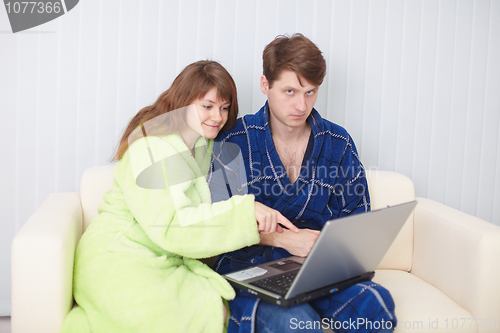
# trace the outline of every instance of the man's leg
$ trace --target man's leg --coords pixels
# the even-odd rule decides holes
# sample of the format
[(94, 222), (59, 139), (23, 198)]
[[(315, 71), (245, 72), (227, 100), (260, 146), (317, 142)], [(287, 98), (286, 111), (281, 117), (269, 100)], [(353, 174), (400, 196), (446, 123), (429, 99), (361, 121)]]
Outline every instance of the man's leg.
[(322, 333), (321, 319), (318, 313), (312, 308), (310, 304), (306, 303), (289, 308), (284, 308), (262, 301), (259, 304), (256, 317), (256, 333), (271, 333), (294, 332)]
[(396, 327), (397, 323), (394, 310), (395, 306), (391, 295), (385, 288), (371, 281), (357, 284), (335, 294), (310, 302), (311, 305), (322, 318), (327, 318), (329, 328), (336, 332), (347, 332), (351, 333), (358, 332), (390, 332)]

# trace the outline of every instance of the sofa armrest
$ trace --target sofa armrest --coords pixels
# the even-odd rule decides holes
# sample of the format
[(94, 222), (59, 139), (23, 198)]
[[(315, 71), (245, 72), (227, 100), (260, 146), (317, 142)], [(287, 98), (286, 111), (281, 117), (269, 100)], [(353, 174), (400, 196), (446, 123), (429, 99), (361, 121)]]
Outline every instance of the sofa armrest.
[[(415, 210), (414, 221), (414, 261), (411, 273), (419, 277), (439, 289), (481, 321), (497, 319), (497, 326), (500, 325), (500, 285), (498, 281), (500, 274), (500, 268), (498, 264), (500, 256), (500, 227), (429, 199), (417, 198), (418, 203)], [(478, 325), (485, 332), (500, 331), (500, 329), (495, 330)]]
[(12, 314), (11, 325), (13, 333), (52, 332), (58, 332), (66, 315), (70, 310), (73, 304), (72, 290), (73, 270), (73, 265), (76, 246), (82, 234), (82, 211), (79, 194), (74, 192), (53, 194), (49, 196), (29, 219), (14, 238), (12, 245)]

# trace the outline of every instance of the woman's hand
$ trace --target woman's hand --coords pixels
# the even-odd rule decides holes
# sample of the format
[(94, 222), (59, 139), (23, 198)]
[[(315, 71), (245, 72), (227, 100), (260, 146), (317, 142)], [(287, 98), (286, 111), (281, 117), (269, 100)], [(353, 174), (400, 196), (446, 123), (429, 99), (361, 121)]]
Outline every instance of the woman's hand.
[(268, 234), (276, 232), (281, 233), (284, 231), (280, 224), (283, 226), (296, 233), (300, 230), (294, 225), (278, 211), (267, 206), (259, 202), (255, 201), (255, 215), (258, 225), (258, 229), (261, 234)]

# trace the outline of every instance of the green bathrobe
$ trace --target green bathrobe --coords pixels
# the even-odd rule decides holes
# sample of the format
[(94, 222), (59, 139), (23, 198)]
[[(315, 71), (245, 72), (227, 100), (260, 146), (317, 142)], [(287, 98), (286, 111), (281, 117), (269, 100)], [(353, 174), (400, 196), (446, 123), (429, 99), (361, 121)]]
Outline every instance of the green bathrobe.
[[(105, 194), (104, 201), (99, 207), (99, 213), (82, 237), (76, 251), (73, 292), (77, 305), (67, 317), (61, 332), (67, 333), (86, 332), (120, 333), (131, 332), (220, 332), (224, 331), (223, 314), (223, 299), (229, 300), (235, 298), (235, 292), (225, 279), (197, 259), (206, 258), (255, 244), (260, 241), (254, 213), (254, 195), (235, 196), (228, 200), (211, 204), (210, 193), (205, 176), (210, 164), (212, 142), (201, 137), (195, 145), (196, 153), (194, 158), (178, 133), (163, 137), (147, 137), (135, 141), (114, 168), (114, 180), (112, 190)], [(161, 163), (166, 189), (149, 189), (139, 187), (136, 183), (137, 176), (151, 164), (151, 158)]]

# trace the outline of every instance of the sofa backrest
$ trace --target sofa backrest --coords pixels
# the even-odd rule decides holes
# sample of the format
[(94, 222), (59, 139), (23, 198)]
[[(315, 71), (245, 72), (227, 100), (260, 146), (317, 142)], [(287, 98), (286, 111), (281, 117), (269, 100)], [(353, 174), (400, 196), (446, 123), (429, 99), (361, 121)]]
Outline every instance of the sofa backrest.
[[(413, 182), (407, 177), (396, 172), (367, 170), (367, 177), (372, 210), (379, 209), (388, 206), (415, 200)], [(104, 193), (111, 189), (113, 180), (113, 165), (107, 166), (98, 166), (87, 169), (82, 176), (80, 191), (84, 225), (82, 230), (85, 231), (92, 219), (98, 215), (97, 209), (98, 205), (102, 202)], [(413, 212), (407, 222), (379, 266), (379, 268), (390, 269), (397, 269), (407, 271), (411, 269), (413, 257)]]
[[(371, 205), (371, 209), (375, 210), (394, 205), (415, 200), (414, 187), (413, 183), (411, 179), (399, 173), (387, 171), (366, 170)], [(382, 261), (378, 268), (381, 269), (396, 269), (406, 271), (410, 271), (412, 266), (413, 258), (413, 242), (414, 238), (413, 229), (413, 211)]]
[(98, 215), (97, 209), (100, 203), (102, 203), (104, 194), (111, 189), (114, 177), (113, 172), (114, 165), (108, 165), (106, 166), (95, 166), (87, 169), (83, 172), (80, 188), (80, 194), (83, 213), (83, 233), (87, 229), (93, 218)]

